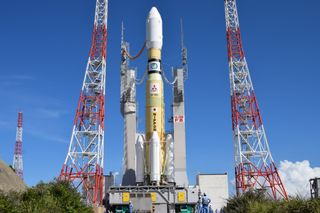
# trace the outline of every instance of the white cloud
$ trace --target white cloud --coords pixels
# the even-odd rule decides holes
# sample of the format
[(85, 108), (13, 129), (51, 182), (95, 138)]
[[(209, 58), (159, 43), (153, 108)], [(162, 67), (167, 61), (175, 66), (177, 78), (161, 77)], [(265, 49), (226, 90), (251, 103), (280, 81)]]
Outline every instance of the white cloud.
[(32, 81), (37, 79), (33, 76), (29, 75), (17, 74), (18, 75), (4, 76), (0, 76), (1, 87), (14, 86), (18, 86), (22, 85), (28, 81)]
[(54, 142), (67, 144), (69, 139), (70, 138), (65, 138), (59, 137), (55, 135), (51, 134), (48, 132), (44, 132), (43, 130), (39, 131), (35, 131), (30, 129), (26, 129), (24, 132), (27, 134), (29, 134), (35, 137), (43, 140), (48, 141)]
[(279, 172), (282, 179), (284, 185), (287, 191), (288, 195), (295, 196), (297, 195), (305, 197), (310, 197), (310, 190), (309, 179), (312, 178), (316, 177), (320, 177), (320, 167), (316, 167), (312, 168), (309, 161), (305, 160), (300, 162), (293, 162), (285, 160), (280, 162)]
[(67, 111), (66, 110), (54, 109), (40, 108), (39, 107), (38, 112), (41, 116), (43, 116), (47, 118), (59, 118), (67, 113)]

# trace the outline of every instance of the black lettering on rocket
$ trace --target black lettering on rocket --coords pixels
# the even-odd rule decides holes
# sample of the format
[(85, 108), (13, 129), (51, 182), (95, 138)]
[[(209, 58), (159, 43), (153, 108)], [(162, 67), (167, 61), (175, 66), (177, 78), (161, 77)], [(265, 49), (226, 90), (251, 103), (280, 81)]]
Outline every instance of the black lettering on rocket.
[(157, 131), (157, 127), (156, 122), (157, 124), (156, 115), (158, 114), (154, 113), (153, 114), (153, 131)]

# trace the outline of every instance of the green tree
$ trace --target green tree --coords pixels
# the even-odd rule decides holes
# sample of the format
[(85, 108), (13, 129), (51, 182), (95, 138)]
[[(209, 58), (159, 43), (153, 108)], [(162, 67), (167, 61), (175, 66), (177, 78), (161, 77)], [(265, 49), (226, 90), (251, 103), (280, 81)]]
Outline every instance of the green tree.
[(15, 192), (6, 193), (0, 193), (0, 212), (3, 213), (91, 213), (93, 212), (92, 208), (88, 207), (82, 203), (80, 195), (75, 188), (71, 186), (68, 182), (55, 181), (48, 183), (41, 182), (33, 187), (28, 189), (24, 192), (19, 193)]

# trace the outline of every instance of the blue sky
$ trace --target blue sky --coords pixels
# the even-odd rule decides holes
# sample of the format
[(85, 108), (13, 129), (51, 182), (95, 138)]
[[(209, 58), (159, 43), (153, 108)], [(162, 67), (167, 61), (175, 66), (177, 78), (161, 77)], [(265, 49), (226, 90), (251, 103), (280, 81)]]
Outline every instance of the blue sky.
[[(95, 1), (58, 0), (48, 1), (32, 0), (34, 1), (2, 1), (0, 8), (0, 65), (0, 158), (10, 164), (12, 163), (17, 115), (18, 110), (24, 111), (24, 128), (23, 145), (25, 180), (28, 185), (33, 185), (41, 180), (48, 181), (59, 174), (66, 155), (77, 103), (90, 47)], [(186, 106), (187, 152), (188, 170), (190, 182), (194, 183), (196, 173), (217, 173), (228, 172), (232, 180), (234, 173), (229, 83), (223, 0), (202, 0), (198, 1), (184, 0), (110, 0), (109, 5), (107, 62), (105, 149), (105, 172), (112, 170), (120, 170), (123, 150), (123, 124), (119, 109), (120, 26), (122, 20), (126, 28), (126, 38), (131, 44), (132, 55), (139, 51), (145, 39), (145, 19), (152, 6), (156, 6), (162, 15), (164, 36), (163, 57), (166, 75), (170, 78), (170, 66), (178, 66), (180, 62), (180, 50), (179, 25), (180, 17), (184, 19), (185, 40), (189, 55), (189, 78), (186, 82)], [(276, 0), (262, 1), (238, 1), (238, 6), (244, 47), (259, 105), (273, 156), (277, 164), (282, 160), (296, 161), (309, 160), (312, 166), (319, 166), (320, 132), (320, 96), (320, 70), (317, 64), (319, 60), (320, 14), (318, 10), (320, 2), (315, 0), (303, 1)], [(140, 106), (140, 127), (143, 131), (144, 85), (138, 87), (138, 99)], [(146, 53), (131, 66), (138, 67), (138, 77), (142, 76), (146, 65)], [(166, 86), (166, 111), (169, 112), (171, 87)]]

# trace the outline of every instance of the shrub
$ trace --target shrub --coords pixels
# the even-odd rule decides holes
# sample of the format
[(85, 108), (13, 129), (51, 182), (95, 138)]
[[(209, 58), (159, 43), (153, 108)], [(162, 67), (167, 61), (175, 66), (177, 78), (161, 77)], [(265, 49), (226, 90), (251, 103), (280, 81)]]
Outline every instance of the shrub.
[(229, 199), (228, 199), (226, 207), (223, 209), (225, 213), (320, 213), (320, 200), (318, 199), (313, 200), (305, 199), (298, 197), (292, 197), (287, 201), (282, 200), (276, 201), (266, 196), (265, 192), (261, 191), (249, 191), (238, 197), (235, 196)]
[(71, 186), (68, 182), (54, 181), (49, 183), (45, 183), (41, 182), (35, 186), (26, 190), (27, 191), (21, 193), (13, 192), (6, 193), (0, 192), (0, 212), (3, 213), (79, 213), (77, 212), (86, 213), (91, 213), (92, 209), (84, 205), (81, 201), (80, 195), (75, 188)]

